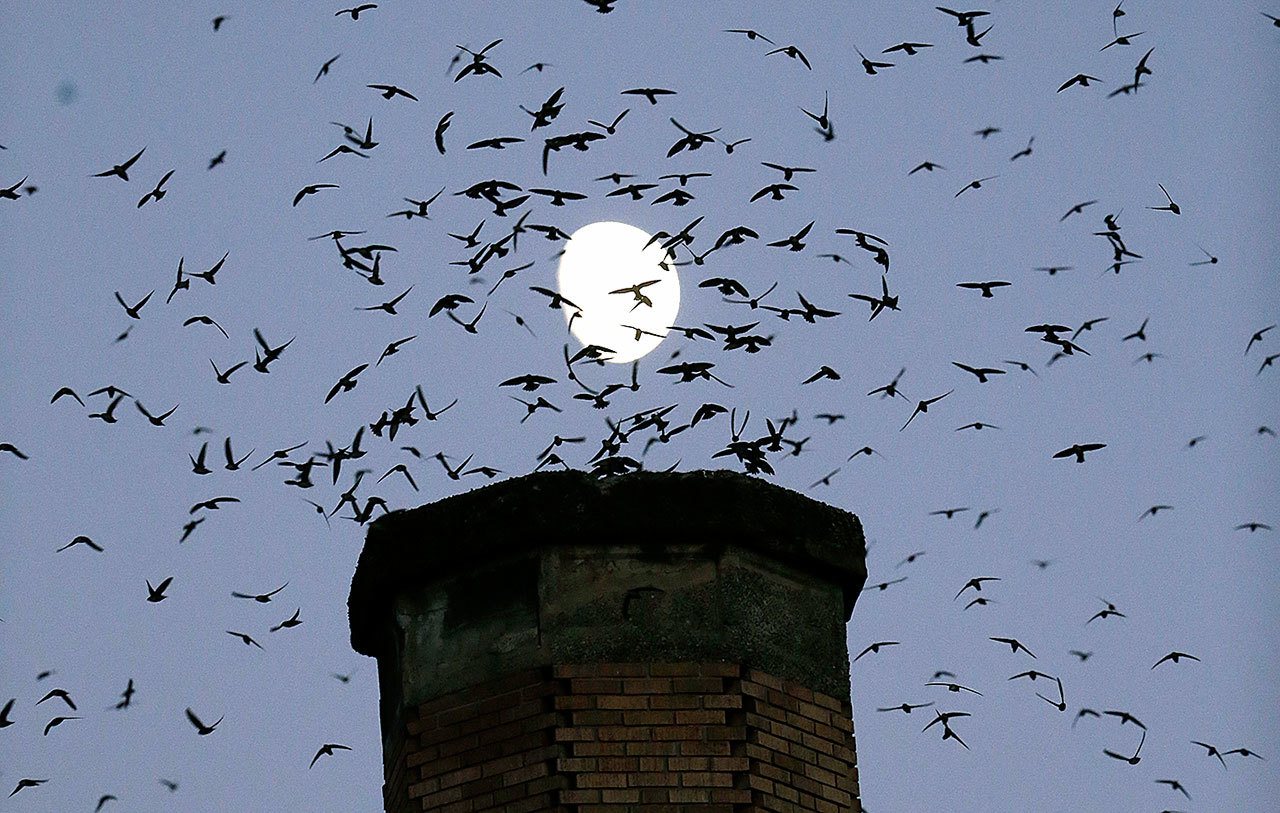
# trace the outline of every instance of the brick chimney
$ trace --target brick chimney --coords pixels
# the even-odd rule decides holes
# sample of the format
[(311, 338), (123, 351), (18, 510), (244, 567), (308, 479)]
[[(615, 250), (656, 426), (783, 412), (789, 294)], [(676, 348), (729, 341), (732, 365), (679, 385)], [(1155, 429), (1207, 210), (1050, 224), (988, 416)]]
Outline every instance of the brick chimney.
[(387, 812), (568, 811), (815, 811), (843, 813), (860, 811), (845, 627), (866, 577), (864, 537), (856, 516), (737, 472), (639, 473), (602, 480), (578, 471), (534, 473), (380, 518), (371, 525), (353, 580), (349, 603), (352, 646), (378, 661)]

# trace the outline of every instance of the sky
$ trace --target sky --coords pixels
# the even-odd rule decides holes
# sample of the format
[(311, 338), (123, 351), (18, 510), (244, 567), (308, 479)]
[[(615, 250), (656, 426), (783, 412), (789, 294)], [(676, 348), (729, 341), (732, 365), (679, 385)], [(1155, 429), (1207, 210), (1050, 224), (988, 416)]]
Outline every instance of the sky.
[[(0, 439), (30, 458), (0, 452), (0, 704), (16, 699), (0, 738), (0, 795), (25, 778), (49, 780), (0, 800), (0, 810), (90, 810), (108, 793), (107, 810), (379, 810), (382, 774), (375, 662), (350, 651), (345, 600), (365, 531), (346, 505), (326, 522), (305, 499), (331, 510), (365, 467), (356, 495), (405, 509), (489, 483), (482, 472), (450, 480), (434, 454), (522, 476), (555, 435), (587, 438), (558, 450), (569, 466), (586, 469), (613, 421), (668, 405), (673, 427), (710, 402), (734, 410), (747, 440), (794, 414), (785, 451), (769, 453), (770, 481), (857, 514), (867, 530), (869, 585), (904, 579), (861, 596), (847, 629), (851, 657), (875, 641), (900, 641), (850, 664), (860, 780), (867, 810), (1262, 810), (1280, 799), (1274, 735), (1280, 727), (1276, 532), (1237, 525), (1276, 522), (1278, 391), (1280, 329), (1249, 337), (1280, 320), (1275, 77), (1280, 31), (1251, 4), (1141, 2), (1048, 4), (990, 0), (975, 24), (980, 46), (932, 3), (618, 3), (607, 15), (582, 2), (381, 2), (354, 21), (335, 3), (114, 4), (112, 10), (33, 1), (8, 8), (0, 85), (0, 188), (18, 185), (0, 204)], [(672, 334), (638, 364), (638, 390), (619, 389), (599, 411), (565, 375), (566, 317), (528, 286), (555, 288), (558, 243), (526, 230), (511, 253), (468, 275), (463, 236), (483, 221), (481, 245), (502, 240), (522, 216), (567, 232), (603, 219), (675, 234), (699, 216), (691, 249), (704, 253), (726, 229), (747, 225), (761, 236), (681, 267), (680, 326), (751, 324), (772, 343), (753, 354)], [(742, 467), (717, 453), (733, 438), (726, 413), (645, 449), (653, 430), (638, 430), (620, 450), (650, 470)], [(314, 472), (310, 490), (284, 484), (295, 469), (257, 463), (290, 446), (292, 462), (348, 445), (362, 425), (364, 458)], [(537, 193), (502, 218), (488, 201), (452, 194), (486, 180), (583, 194), (559, 208)], [(731, 277), (775, 309), (799, 308), (798, 296), (840, 315), (808, 322), (730, 302), (698, 281)], [(439, 419), (402, 427), (393, 442), (368, 428), (420, 387)], [(882, 238), (891, 258), (885, 281), (901, 308), (877, 313), (848, 294), (880, 296), (883, 269), (841, 227)], [(381, 244), (381, 287), (342, 263), (332, 230), (364, 230), (342, 246)], [(273, 346), (293, 340), (264, 375), (246, 365), (220, 386), (211, 370), (254, 358), (256, 327)], [(629, 109), (610, 137), (541, 157), (545, 138), (590, 131)], [(574, 365), (587, 387), (630, 382), (630, 365)], [(457, 77), (459, 45), (477, 51), (498, 39), (484, 58), (502, 74)], [(726, 141), (666, 157), (680, 135), (670, 118)], [(1147, 727), (1138, 765), (1106, 756), (1138, 748), (1139, 728), (1080, 710), (1127, 711)], [(454, 312), (466, 322), (488, 303), (473, 335), (431, 307), (449, 293), (472, 297)], [(761, 162), (801, 168), (783, 201), (748, 199), (783, 176)], [(615, 171), (656, 186), (640, 201), (608, 196)], [(662, 366), (709, 361), (720, 379), (678, 383)], [(1066, 712), (1037, 698), (1053, 680), (1008, 679), (1031, 668), (1062, 680)], [(198, 277), (166, 303), (177, 269), (205, 271), (227, 254), (213, 286)], [(371, 118), (376, 148), (325, 157)], [(1046, 323), (1069, 326), (1070, 357), (1025, 328)], [(531, 111), (563, 86), (563, 112), (533, 133)], [(924, 726), (935, 711), (969, 712), (949, 723), (968, 749)], [(533, 395), (498, 384), (528, 372), (557, 379)], [(1114, 274), (1106, 214), (1134, 259)], [(87, 417), (107, 407), (106, 385), (126, 390), (113, 425)], [(689, 172), (687, 206), (650, 203)], [(426, 218), (386, 217), (443, 189)], [(1079, 464), (1052, 455), (1078, 443), (1106, 443)], [(1109, 98), (1153, 47), (1139, 89)], [(508, 396), (544, 396), (562, 411), (527, 412)], [(95, 176), (145, 148), (127, 180)], [(925, 685), (941, 669), (982, 696)], [(819, 113), (826, 95), (833, 138), (824, 138), (801, 109)], [(324, 398), (344, 373), (366, 362), (355, 389)], [(802, 252), (769, 247), (813, 222)], [(224, 438), (249, 461), (237, 472), (221, 468)], [(655, 104), (620, 92), (639, 86), (676, 90)], [(525, 138), (501, 151), (466, 146), (495, 136)], [(367, 84), (394, 84), (418, 97), (384, 99)], [(210, 475), (194, 475), (190, 460), (207, 440)], [(867, 396), (902, 370), (900, 397)], [(1192, 741), (1262, 754), (1216, 758)], [(932, 44), (915, 55), (880, 52), (905, 40)], [(188, 708), (218, 728), (200, 737), (183, 713)], [(902, 430), (918, 401), (951, 392)], [(989, 298), (958, 283), (1008, 281)], [(148, 603), (146, 587), (170, 576), (166, 599)], [(983, 383), (953, 363), (1002, 369)], [(351, 746), (308, 768), (323, 742)], [(154, 414), (178, 407), (159, 428), (144, 419), (134, 399)], [(165, 198), (137, 203), (171, 169)], [(285, 585), (269, 604), (233, 598)], [(367, 309), (410, 289), (393, 314)], [(212, 511), (191, 506), (219, 495), (239, 498)], [(129, 709), (113, 709), (130, 679), (137, 689)], [(890, 66), (868, 75), (855, 49)], [(155, 290), (135, 321), (115, 299), (134, 304)], [(399, 352), (375, 364), (387, 343), (412, 336)], [(935, 703), (910, 713), (875, 711), (904, 703)], [(490, 295), (502, 271), (533, 262)], [(812, 66), (769, 50), (795, 45)], [(433, 133), (452, 110), (442, 155)], [(1151, 666), (1174, 650), (1200, 659)], [(825, 365), (841, 377), (801, 383)], [(990, 640), (1015, 637), (1037, 657)], [(1056, 90), (1081, 72), (1098, 82)], [(306, 184), (334, 187), (291, 202)], [(298, 609), (301, 625), (270, 632)], [(727, 32), (754, 29), (777, 45)], [(1090, 621), (1109, 602), (1122, 614)]]

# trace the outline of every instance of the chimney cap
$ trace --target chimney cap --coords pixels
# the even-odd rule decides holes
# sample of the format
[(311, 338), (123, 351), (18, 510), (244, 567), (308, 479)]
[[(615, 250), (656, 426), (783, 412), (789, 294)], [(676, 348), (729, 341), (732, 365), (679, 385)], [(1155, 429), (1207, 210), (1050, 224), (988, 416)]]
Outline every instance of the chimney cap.
[(857, 516), (755, 477), (727, 470), (674, 473), (640, 472), (603, 479), (578, 470), (537, 472), (491, 484), (412, 509), (393, 511), (372, 522), (357, 565), (348, 602), (352, 647), (362, 654), (376, 656), (394, 596), (428, 581), (444, 578), (481, 560), (490, 561), (548, 546), (630, 544), (660, 548), (672, 541), (742, 546), (788, 562), (842, 587), (846, 621), (866, 580), (864, 535)]

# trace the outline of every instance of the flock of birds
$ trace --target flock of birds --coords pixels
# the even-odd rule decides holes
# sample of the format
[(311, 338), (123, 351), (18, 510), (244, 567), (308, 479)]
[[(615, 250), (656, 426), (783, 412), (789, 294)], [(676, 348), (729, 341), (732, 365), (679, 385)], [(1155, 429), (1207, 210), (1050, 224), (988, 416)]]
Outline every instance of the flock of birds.
[[(607, 478), (639, 471), (656, 448), (692, 449), (695, 435), (714, 449), (703, 462), (770, 477), (783, 463), (812, 453), (816, 435), (848, 419), (838, 402), (826, 412), (765, 417), (733, 399), (735, 354), (762, 354), (805, 329), (839, 317), (883, 324), (910, 312), (910, 303), (895, 293), (894, 241), (853, 226), (820, 227), (815, 219), (780, 227), (775, 211), (754, 223), (712, 228), (712, 212), (683, 216), (713, 175), (698, 158), (713, 153), (754, 164), (764, 180), (740, 192), (752, 207), (768, 208), (799, 192), (820, 168), (749, 157), (753, 136), (687, 124), (697, 112), (679, 108), (681, 87), (621, 86), (616, 109), (575, 111), (569, 83), (534, 99), (522, 85), (511, 91), (506, 134), (458, 137), (467, 109), (431, 109), (433, 91), (416, 82), (368, 80), (369, 105), (418, 105), (430, 148), (449, 161), (459, 154), (490, 155), (487, 176), (462, 187), (407, 191), (393, 211), (363, 212), (363, 229), (337, 227), (304, 237), (325, 246), (334, 269), (370, 287), (342, 307), (413, 324), (376, 339), (382, 350), (351, 365), (323, 360), (334, 376), (315, 395), (325, 405), (342, 401), (366, 381), (392, 382), (399, 394), (356, 425), (336, 427), (328, 440), (289, 438), (267, 453), (197, 425), (186, 460), (166, 461), (196, 478), (224, 471), (277, 479), (328, 526), (363, 527), (381, 513), (431, 499), (454, 487), (549, 468), (580, 467)], [(607, 361), (616, 349), (537, 334), (531, 311), (549, 308), (571, 324), (587, 310), (530, 272), (538, 261), (520, 261), (544, 247), (559, 250), (570, 235), (560, 212), (587, 202), (670, 207), (669, 228), (653, 234), (669, 265), (696, 279), (696, 295), (721, 315), (708, 322), (675, 324), (654, 377)], [(483, 358), (469, 360), (476, 376), (492, 378), (516, 425), (544, 426), (540, 453), (522, 464), (500, 458), (501, 444), (481, 443), (481, 451), (458, 451), (467, 441), (466, 404), (444, 384), (412, 382), (395, 358), (454, 331), (472, 334), (519, 330), (556, 349), (556, 364), (505, 377)], [(180, 257), (167, 291), (158, 280), (101, 292), (116, 303), (126, 326), (114, 341), (121, 345), (161, 307), (179, 310), (192, 344), (238, 341), (241, 348), (206, 357), (217, 385), (233, 387), (247, 377), (271, 375), (305, 351), (282, 331), (258, 326), (233, 339), (227, 315), (188, 306), (198, 289), (212, 294), (225, 277), (243, 273), (243, 261), (228, 252), (188, 266)], [(864, 395), (901, 405), (896, 432), (920, 431), (961, 387), (979, 388), (1006, 376), (1040, 376), (1058, 363), (1085, 363), (1099, 348), (1090, 341), (1107, 316), (1078, 323), (1045, 322), (1023, 326), (1025, 349), (1048, 348), (1042, 367), (1021, 359), (951, 361), (958, 380), (907, 396), (900, 385), (908, 367)], [(70, 382), (46, 394), (55, 421), (83, 419), (175, 430), (192, 407), (160, 382), (123, 387), (113, 382)], [(1077, 723), (1115, 720), (1096, 756), (1132, 766), (1143, 760), (1148, 728), (1128, 710), (1069, 704), (1069, 686), (1017, 637), (990, 636), (1017, 664), (1007, 682), (1027, 682), (1037, 698)], [(739, 272), (741, 252), (756, 247), (789, 259), (806, 252), (835, 267), (869, 265), (879, 277), (838, 304), (799, 292), (787, 300), (782, 279), (763, 286)], [(0, 699), (0, 727), (33, 726), (48, 738), (63, 737), (89, 714), (50, 669)], [(168, 205), (169, 192), (180, 193), (189, 170), (157, 164), (142, 144), (83, 173), (89, 183), (114, 185), (123, 204), (140, 210)], [(375, 114), (335, 126), (333, 148), (312, 164), (320, 178), (279, 203), (283, 217), (343, 188), (330, 172), (343, 161), (352, 173), (376, 156), (381, 144), (410, 134), (379, 131)], [(1100, 199), (1065, 206), (1060, 224), (1092, 223), (1082, 243), (1097, 253), (1099, 273), (1119, 275), (1142, 261), (1146, 232), (1129, 226), (1135, 214), (1103, 213)], [(616, 169), (595, 177), (590, 193), (556, 184), (564, 167), (625, 138), (630, 127), (670, 128), (670, 147), (648, 159), (649, 172)], [(1141, 14), (1120, 2), (1103, 23), (1112, 33), (1099, 52), (1135, 53), (1109, 97), (1146, 94), (1161, 76), (1159, 41), (1130, 22)], [(923, 729), (968, 750), (960, 699), (985, 695), (946, 669), (925, 682), (934, 699), (877, 705), (877, 713), (925, 716)], [(504, 36), (475, 49), (460, 44), (449, 57), (447, 83), (508, 87), (526, 77), (556, 77), (553, 63), (512, 64)], [(1004, 58), (989, 46), (1001, 17), (995, 12), (938, 7), (938, 35), (970, 48), (962, 63), (997, 64)], [(385, 224), (425, 230), (457, 251), (449, 271), (410, 281)], [(751, 28), (727, 28), (724, 47), (759, 47), (762, 70), (820, 71), (803, 47)], [(195, 501), (182, 517), (176, 542), (197, 543), (205, 524), (242, 501), (232, 493)], [(1036, 452), (1048, 459), (1084, 464), (1115, 451), (1115, 438), (1082, 435)], [(1276, 373), (1276, 324), (1249, 326), (1240, 344), (1260, 376)], [(907, 39), (870, 58), (854, 46), (862, 72), (877, 77), (939, 44)], [(1232, 770), (1264, 760), (1253, 745), (1187, 740), (1207, 761)], [(0, 189), (3, 206), (18, 207), (39, 191), (37, 180), (12, 170), (23, 158), (0, 143), (0, 171), (22, 177)], [(1196, 218), (1160, 180), (1142, 210), (1168, 219), (1170, 232)], [(837, 117), (826, 94), (821, 104), (800, 107), (805, 126), (820, 143), (840, 142)], [(966, 612), (992, 604), (1002, 576), (971, 577), (954, 596)], [(224, 634), (252, 649), (303, 624), (299, 607), (262, 632), (227, 629)], [(3, 437), (0, 456), (6, 479), (39, 462), (43, 450)], [(22, 773), (22, 755), (8, 754), (3, 768), (20, 771), (8, 795), (34, 799), (59, 778)], [(836, 461), (806, 490), (820, 497), (857, 458), (884, 455), (869, 443)], [(1134, 364), (1154, 364), (1165, 356), (1148, 349), (1148, 320), (1135, 318), (1118, 345), (1142, 350)], [(111, 556), (111, 546), (87, 532), (57, 546), (59, 557)], [(230, 710), (179, 708), (196, 736), (214, 736)], [(339, 52), (299, 79), (320, 91), (355, 60)], [(830, 358), (788, 385), (808, 392), (846, 377)], [(964, 297), (998, 299), (1015, 281), (979, 278), (956, 283)], [(1208, 667), (1197, 654), (1175, 648), (1153, 660), (1151, 671)], [(173, 575), (159, 574), (139, 586), (137, 600), (160, 604), (176, 589)], [(395, 9), (365, 2), (333, 13), (358, 25)], [(1055, 93), (1087, 93), (1102, 80), (1086, 70), (1064, 78)], [(949, 521), (972, 513), (978, 529), (998, 510), (960, 506), (930, 512)], [(1000, 182), (997, 172), (953, 187), (960, 203)], [(232, 591), (235, 600), (275, 606), (288, 581), (267, 592)], [(1117, 604), (1106, 600), (1085, 626), (1113, 624), (1127, 617)], [(1163, 777), (1153, 780), (1172, 796), (1190, 802), (1194, 781)], [(642, 308), (653, 307), (644, 283), (613, 291)], [(425, 422), (442, 426), (438, 449), (427, 446), (412, 429)], [(881, 639), (855, 653), (854, 665), (903, 643)], [(1238, 534), (1269, 534), (1273, 529), (1260, 517), (1233, 524)], [(350, 746), (318, 743), (307, 770)], [(1033, 159), (1034, 136), (1005, 162), (1014, 170)], [(899, 574), (867, 584), (865, 592), (882, 594), (909, 578)], [(110, 713), (128, 710), (138, 689), (130, 678)], [(1216, 266), (1220, 258), (1199, 245), (1189, 267)], [(215, 173), (234, 157), (225, 148), (206, 160), (204, 171)], [(905, 175), (944, 173), (947, 167), (924, 159)], [(213, 18), (212, 31), (221, 37), (240, 20), (230, 15)], [(952, 427), (957, 432), (1001, 431), (985, 420)], [(583, 0), (603, 15), (621, 8), (618, 0)], [(98, 811), (125, 804), (106, 791), (89, 808)], [(660, 403), (638, 409), (627, 403), (653, 390)], [(1153, 518), (1175, 506), (1156, 503), (1138, 518)], [(1066, 265), (1036, 268), (1050, 277), (1074, 270)], [(923, 549), (898, 562), (893, 571), (916, 564)], [(443, 210), (459, 228), (435, 228)], [(1071, 649), (1070, 656), (1083, 665), (1094, 653)], [(984, 141), (1000, 131), (990, 126), (973, 134)], [(1276, 432), (1263, 424), (1252, 433), (1275, 439)], [(411, 491), (386, 496), (397, 480)], [(666, 468), (691, 467), (684, 455)], [(604, 426), (592, 436), (590, 415)], [(863, 773), (864, 788), (881, 780)]]

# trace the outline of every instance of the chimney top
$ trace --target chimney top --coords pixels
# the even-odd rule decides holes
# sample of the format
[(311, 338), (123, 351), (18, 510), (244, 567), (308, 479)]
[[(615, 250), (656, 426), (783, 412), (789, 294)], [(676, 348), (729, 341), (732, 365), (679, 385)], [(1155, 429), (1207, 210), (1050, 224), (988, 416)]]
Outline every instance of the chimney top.
[(573, 470), (539, 472), (499, 482), (413, 509), (390, 512), (372, 523), (355, 572), (348, 602), (352, 648), (365, 655), (379, 657), (385, 638), (380, 632), (390, 615), (395, 595), (428, 579), (433, 581), (509, 555), (550, 545), (638, 545), (660, 559), (668, 543), (730, 544), (757, 551), (841, 586), (846, 622), (866, 579), (864, 536), (857, 516), (757, 478), (726, 470), (679, 473), (640, 472), (604, 479)]

